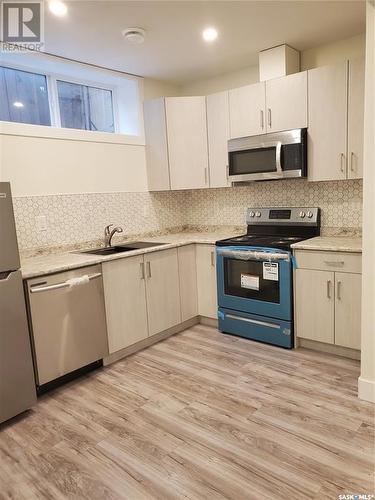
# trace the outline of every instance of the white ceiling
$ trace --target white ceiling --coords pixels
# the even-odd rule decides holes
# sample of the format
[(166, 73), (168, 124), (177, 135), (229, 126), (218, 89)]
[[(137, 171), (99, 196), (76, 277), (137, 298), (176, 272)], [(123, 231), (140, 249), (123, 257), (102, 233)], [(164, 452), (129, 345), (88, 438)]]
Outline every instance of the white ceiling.
[[(285, 42), (300, 50), (356, 35), (365, 30), (365, 2), (360, 0), (354, 1), (282, 1), (166, 1), (76, 1), (67, 2), (69, 11), (67, 18), (58, 18), (47, 12), (45, 33), (47, 52), (143, 76), (166, 80), (178, 84), (209, 77), (257, 64), (258, 51)], [(131, 45), (123, 39), (121, 32), (125, 27), (142, 27), (148, 32), (144, 45)], [(219, 40), (209, 45), (201, 39), (201, 30), (207, 26), (215, 26), (219, 32)]]

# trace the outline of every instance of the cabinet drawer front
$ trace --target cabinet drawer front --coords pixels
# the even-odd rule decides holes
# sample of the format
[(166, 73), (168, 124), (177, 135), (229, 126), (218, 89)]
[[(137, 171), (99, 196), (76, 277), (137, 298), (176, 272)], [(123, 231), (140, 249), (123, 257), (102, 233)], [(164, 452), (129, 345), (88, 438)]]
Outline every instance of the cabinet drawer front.
[(362, 261), (361, 254), (353, 253), (344, 253), (316, 251), (296, 251), (295, 254), (297, 268), (306, 269), (311, 269), (357, 273), (361, 273), (361, 263)]

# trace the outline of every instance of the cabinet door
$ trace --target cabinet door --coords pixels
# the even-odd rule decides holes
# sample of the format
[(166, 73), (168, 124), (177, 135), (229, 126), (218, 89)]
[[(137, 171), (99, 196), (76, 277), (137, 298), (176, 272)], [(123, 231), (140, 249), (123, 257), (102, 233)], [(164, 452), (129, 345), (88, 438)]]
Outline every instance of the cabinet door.
[(275, 132), (307, 127), (307, 72), (305, 71), (283, 77), (270, 80), (266, 82), (266, 96), (267, 118), (267, 132)]
[(345, 61), (337, 65), (319, 67), (308, 71), (308, 113), (309, 119), (308, 142), (308, 179), (314, 181), (335, 180), (346, 179), (347, 175), (347, 78), (348, 65)]
[(153, 191), (170, 190), (170, 184), (167, 141), (165, 107), (164, 98), (148, 100), (144, 104), (144, 120), (146, 148), (146, 156), (148, 187), (149, 191)]
[(136, 256), (107, 262), (102, 264), (106, 311), (109, 351), (112, 353), (129, 346), (141, 340), (145, 339), (148, 335), (146, 301), (146, 295), (144, 273), (143, 256)]
[(361, 349), (361, 274), (356, 274), (335, 272), (336, 289), (335, 310), (335, 344), (355, 349)]
[(206, 96), (207, 118), (208, 140), (209, 161), (210, 183), (210, 187), (227, 187), (229, 184), (227, 176), (228, 154), (228, 147), (227, 142), (229, 138), (229, 93), (225, 91)]
[(171, 185), (171, 189), (189, 189), (209, 187), (208, 168), (208, 153), (205, 97), (183, 97), (179, 98), (165, 98), (166, 108), (167, 130), (169, 157), (169, 162)]
[(239, 88), (229, 90), (230, 138), (235, 138), (262, 134), (266, 132), (265, 115), (265, 83), (261, 82), (256, 84), (246, 86)]
[(357, 178), (362, 178), (363, 174), (363, 149), (364, 127), (364, 96), (365, 74), (365, 62), (363, 58), (358, 59), (349, 60), (348, 107), (348, 178), (352, 179)]
[(199, 315), (217, 319), (217, 295), (216, 272), (215, 249), (215, 245), (207, 245), (201, 244), (196, 247), (197, 278), (198, 300), (198, 311)]
[(171, 249), (145, 254), (147, 307), (149, 331), (149, 335), (153, 335), (167, 329), (180, 323), (181, 319), (179, 281), (178, 266), (177, 249)]
[(334, 343), (334, 272), (300, 269), (296, 269), (296, 280), (295, 301), (296, 313), (296, 333), (298, 337), (326, 343)]
[(186, 245), (188, 246), (178, 247), (179, 282), (180, 286), (181, 311), (181, 320), (185, 321), (198, 315), (197, 296), (197, 285), (196, 262), (196, 252), (195, 245)]

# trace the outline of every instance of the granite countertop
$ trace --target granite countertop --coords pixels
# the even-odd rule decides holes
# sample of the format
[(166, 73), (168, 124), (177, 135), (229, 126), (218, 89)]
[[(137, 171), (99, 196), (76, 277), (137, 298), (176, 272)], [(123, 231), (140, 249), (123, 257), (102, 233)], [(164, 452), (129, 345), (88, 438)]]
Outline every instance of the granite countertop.
[(295, 250), (303, 250), (328, 251), (358, 253), (362, 253), (362, 240), (360, 237), (340, 236), (322, 236), (313, 238), (297, 243), (290, 245)]
[[(227, 228), (210, 231), (182, 232), (149, 237), (145, 236), (136, 240), (160, 243), (165, 245), (152, 247), (106, 256), (77, 253), (80, 249), (79, 247), (73, 251), (62, 251), (54, 253), (43, 253), (33, 256), (21, 257), (21, 268), (23, 280), (35, 277), (92, 265), (104, 262), (177, 247), (194, 243), (213, 244), (218, 240), (246, 233), (246, 228), (240, 229), (238, 227), (231, 230)], [(137, 241), (133, 238), (132, 240), (116, 240), (116, 245)], [(87, 245), (81, 247), (81, 250), (88, 249)]]

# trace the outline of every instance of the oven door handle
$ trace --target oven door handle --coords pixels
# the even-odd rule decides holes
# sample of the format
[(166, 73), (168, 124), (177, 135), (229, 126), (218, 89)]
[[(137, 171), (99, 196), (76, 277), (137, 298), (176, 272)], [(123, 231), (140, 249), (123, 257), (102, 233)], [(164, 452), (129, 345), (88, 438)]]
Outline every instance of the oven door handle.
[(231, 314), (225, 314), (226, 318), (246, 322), (253, 324), (270, 328), (279, 329), (282, 327), (278, 324), (273, 323), (264, 321), (256, 320), (235, 315)]

